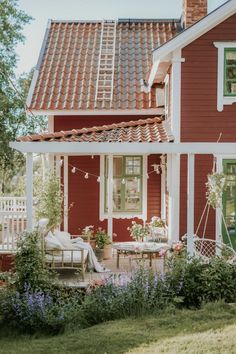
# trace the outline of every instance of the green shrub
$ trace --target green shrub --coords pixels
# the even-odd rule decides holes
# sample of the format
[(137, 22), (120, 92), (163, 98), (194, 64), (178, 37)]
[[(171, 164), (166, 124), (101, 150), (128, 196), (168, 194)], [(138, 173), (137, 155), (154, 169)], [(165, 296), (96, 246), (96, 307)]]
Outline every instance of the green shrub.
[(80, 309), (79, 316), (79, 321), (82, 327), (89, 326), (102, 322), (130, 316), (137, 316), (160, 311), (160, 310), (168, 305), (170, 301), (166, 295), (165, 284), (161, 276), (154, 274), (152, 271), (141, 268), (131, 275), (121, 274), (118, 278), (108, 277), (102, 286), (96, 288), (86, 295)]
[(18, 291), (7, 291), (1, 294), (0, 304), (0, 308), (2, 316), (2, 323), (7, 324), (10, 328), (14, 328), (21, 332), (28, 333), (43, 332), (49, 334), (53, 334), (64, 331), (68, 324), (72, 323), (79, 303), (78, 298), (72, 296), (68, 297), (64, 296), (62, 289), (56, 298), (51, 294), (40, 291), (34, 291), (28, 286), (26, 286), (24, 292), (19, 293)]
[(45, 266), (44, 259), (44, 255), (42, 251), (41, 244), (41, 234), (37, 231), (29, 233), (24, 233), (19, 240), (18, 245), (17, 251), (15, 257), (15, 271), (13, 275), (14, 283), (16, 290), (20, 292), (24, 292), (26, 286), (30, 286), (33, 291), (38, 290), (42, 291), (51, 289), (54, 284), (52, 276), (49, 271)]

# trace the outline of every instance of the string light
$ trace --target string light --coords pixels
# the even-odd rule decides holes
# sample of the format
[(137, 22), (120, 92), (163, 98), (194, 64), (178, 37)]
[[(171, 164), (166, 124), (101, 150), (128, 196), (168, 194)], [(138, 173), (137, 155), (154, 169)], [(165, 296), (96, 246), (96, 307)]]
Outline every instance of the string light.
[(63, 164), (63, 159), (60, 159), (60, 166), (64, 165)]
[(91, 158), (94, 159), (94, 155), (91, 155)]
[[(97, 182), (100, 183), (101, 181), (101, 176), (91, 173), (74, 166), (70, 164), (67, 165), (71, 168), (71, 172), (73, 173), (80, 172), (85, 175), (84, 176), (85, 179), (89, 179), (89, 177), (93, 177), (96, 178)], [(153, 169), (153, 170), (146, 173), (146, 178), (149, 179), (150, 174), (155, 173), (159, 174), (161, 173), (161, 169), (159, 168), (157, 169)], [(142, 175), (139, 176), (139, 177), (135, 176), (134, 179), (135, 182), (137, 182), (139, 178), (140, 177), (141, 179)], [(124, 177), (121, 181), (121, 184), (125, 184), (126, 182), (125, 178)], [(63, 159), (61, 159), (60, 162), (60, 166), (64, 165), (63, 164)], [(114, 182), (113, 177), (111, 180), (110, 180), (113, 185)], [(159, 164), (158, 168), (160, 166)]]

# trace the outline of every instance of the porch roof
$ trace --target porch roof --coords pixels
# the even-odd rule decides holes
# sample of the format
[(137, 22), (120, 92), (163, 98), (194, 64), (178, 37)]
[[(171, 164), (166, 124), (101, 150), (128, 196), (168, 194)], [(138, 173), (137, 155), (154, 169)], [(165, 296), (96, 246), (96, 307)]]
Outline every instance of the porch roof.
[(174, 138), (166, 121), (164, 121), (162, 117), (155, 117), (153, 118), (141, 119), (134, 121), (115, 123), (108, 125), (98, 126), (87, 128), (75, 129), (68, 131), (63, 131), (52, 133), (43, 133), (18, 137), (16, 141), (27, 142), (100, 142), (139, 142), (170, 142), (174, 140)]

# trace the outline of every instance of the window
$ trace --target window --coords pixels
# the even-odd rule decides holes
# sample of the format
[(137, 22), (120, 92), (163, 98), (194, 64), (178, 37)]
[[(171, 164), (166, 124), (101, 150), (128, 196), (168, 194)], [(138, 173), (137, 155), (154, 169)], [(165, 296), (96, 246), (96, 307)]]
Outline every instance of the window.
[(224, 95), (227, 96), (236, 96), (236, 48), (226, 48), (224, 52)]
[(217, 84), (217, 110), (222, 112), (224, 105), (230, 105), (236, 102), (236, 42), (214, 42), (215, 47), (218, 49), (218, 61)]
[[(143, 188), (142, 183), (143, 179), (142, 177), (143, 165), (143, 161), (142, 156), (114, 156), (113, 159), (113, 212), (142, 213), (142, 192)], [(104, 198), (105, 204), (105, 212), (107, 212), (108, 206), (108, 195), (107, 191), (108, 187), (108, 159), (109, 158), (105, 157), (105, 194)]]

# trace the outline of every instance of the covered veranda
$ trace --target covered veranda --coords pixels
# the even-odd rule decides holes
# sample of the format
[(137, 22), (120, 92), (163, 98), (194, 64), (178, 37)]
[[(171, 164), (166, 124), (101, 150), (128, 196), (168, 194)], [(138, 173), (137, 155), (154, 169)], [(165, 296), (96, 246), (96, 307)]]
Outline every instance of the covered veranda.
[[(194, 195), (195, 159), (195, 155), (198, 154), (219, 156), (223, 155), (232, 156), (236, 154), (236, 143), (162, 143), (156, 142), (148, 143), (144, 142), (140, 143), (114, 142), (55, 142), (40, 141), (36, 142), (13, 142), (9, 145), (14, 149), (26, 154), (26, 173), (27, 183), (26, 181), (27, 230), (31, 231), (33, 227), (33, 153), (48, 154), (52, 156), (64, 156), (65, 163), (69, 156), (100, 155), (107, 155), (109, 160), (108, 183), (108, 234), (113, 235), (113, 218), (115, 217), (113, 213), (113, 187), (112, 183), (113, 171), (113, 155), (137, 154), (141, 155), (158, 154), (166, 154), (169, 158), (171, 162), (171, 190), (169, 204), (170, 213), (168, 222), (169, 232), (169, 242), (171, 243), (179, 240), (179, 206), (180, 172), (180, 155), (188, 155), (188, 161), (187, 170), (188, 176), (187, 199), (187, 249), (190, 255), (193, 255), (195, 226), (194, 223)], [(65, 183), (68, 176), (68, 164), (64, 163), (64, 171), (63, 176)], [(65, 208), (68, 201), (68, 191), (65, 190)], [(66, 218), (64, 220), (64, 229), (68, 226)]]

